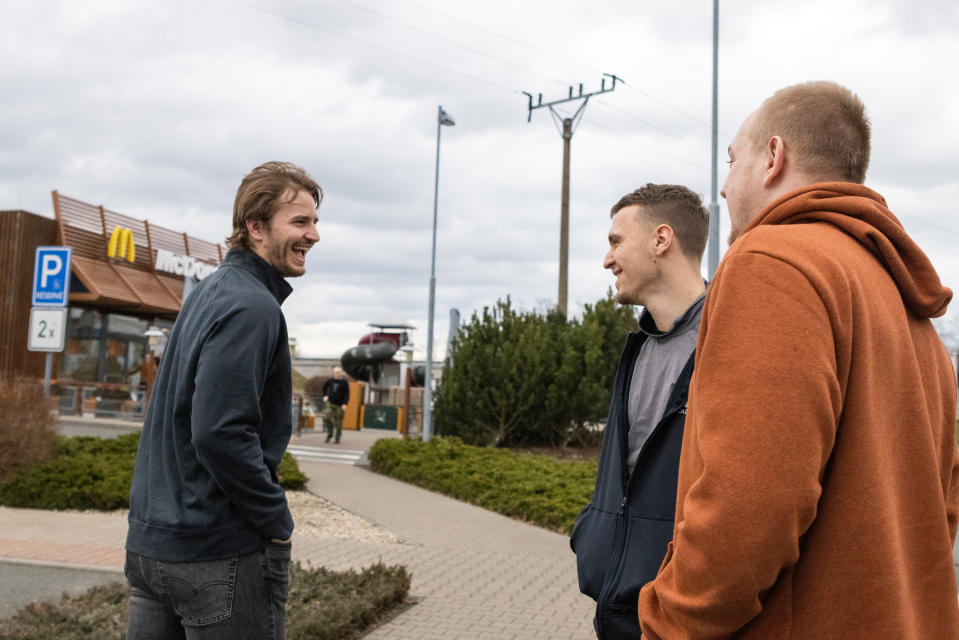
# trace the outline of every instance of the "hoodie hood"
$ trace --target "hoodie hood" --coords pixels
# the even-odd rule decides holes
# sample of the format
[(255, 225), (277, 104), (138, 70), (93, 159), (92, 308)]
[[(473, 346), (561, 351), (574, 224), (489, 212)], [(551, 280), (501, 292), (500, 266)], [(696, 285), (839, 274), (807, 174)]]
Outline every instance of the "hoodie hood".
[(895, 282), (908, 309), (920, 317), (931, 318), (943, 315), (952, 297), (952, 291), (944, 286), (929, 259), (908, 235), (899, 221), (888, 208), (883, 196), (860, 184), (840, 182), (829, 182), (810, 185), (786, 194), (770, 204), (744, 229), (744, 233), (760, 225), (782, 225), (815, 222), (826, 222), (841, 229), (870, 251), (885, 267)]

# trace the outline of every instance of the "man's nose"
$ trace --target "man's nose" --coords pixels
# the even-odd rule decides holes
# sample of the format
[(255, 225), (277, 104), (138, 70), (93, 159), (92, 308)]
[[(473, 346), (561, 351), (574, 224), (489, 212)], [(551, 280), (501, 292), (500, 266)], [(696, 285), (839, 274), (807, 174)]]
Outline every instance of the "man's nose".
[(318, 231), (315, 224), (309, 227), (307, 231), (306, 238), (314, 243), (319, 242), (320, 238)]

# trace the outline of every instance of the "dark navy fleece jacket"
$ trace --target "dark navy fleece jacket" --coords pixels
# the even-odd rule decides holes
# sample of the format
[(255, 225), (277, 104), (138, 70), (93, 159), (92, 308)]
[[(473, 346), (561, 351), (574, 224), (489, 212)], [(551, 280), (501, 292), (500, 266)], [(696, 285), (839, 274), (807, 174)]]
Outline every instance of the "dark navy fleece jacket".
[(289, 539), (294, 527), (284, 493), (277, 480), (277, 467), (291, 437), (291, 366), (286, 325), (280, 306), (292, 289), (279, 272), (251, 250), (231, 250), (217, 270), (206, 278), (188, 296), (174, 326), (161, 361), (139, 445), (131, 490), (127, 550), (161, 561), (180, 562), (218, 559), (259, 550), (272, 538)]

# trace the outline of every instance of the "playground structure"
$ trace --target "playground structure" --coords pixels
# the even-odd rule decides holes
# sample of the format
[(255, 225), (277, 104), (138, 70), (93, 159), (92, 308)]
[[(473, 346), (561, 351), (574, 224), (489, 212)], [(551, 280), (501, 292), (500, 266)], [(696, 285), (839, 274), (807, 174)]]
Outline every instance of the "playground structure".
[[(408, 334), (416, 327), (403, 323), (369, 323), (372, 331), (360, 338), (357, 345), (346, 350), (340, 358), (344, 372), (357, 382), (351, 382), (351, 399), (344, 418), (344, 428), (376, 428), (402, 431), (405, 435), (421, 431), (425, 367), (412, 365), (413, 347)], [(398, 352), (405, 356), (401, 359), (395, 359)]]

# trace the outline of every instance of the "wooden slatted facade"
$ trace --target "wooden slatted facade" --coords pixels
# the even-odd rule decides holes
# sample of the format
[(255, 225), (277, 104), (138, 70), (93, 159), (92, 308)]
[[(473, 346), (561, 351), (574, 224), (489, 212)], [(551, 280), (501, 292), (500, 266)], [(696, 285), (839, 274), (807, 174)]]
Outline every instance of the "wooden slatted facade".
[[(157, 271), (155, 267), (158, 249), (214, 265), (220, 262), (224, 254), (221, 246), (155, 225), (148, 222), (64, 196), (53, 191), (53, 204), (63, 245), (73, 246), (74, 273), (82, 283), (85, 291), (70, 295), (72, 301), (92, 303), (130, 312), (175, 318), (181, 306), (183, 293), (183, 278)], [(107, 257), (111, 235), (116, 228), (131, 230), (134, 247), (134, 262), (121, 257)]]
[(27, 351), (27, 343), (31, 303), (32, 281), (36, 246), (57, 244), (57, 228), (55, 220), (18, 210), (14, 211), (0, 211), (0, 376), (27, 377), (36, 378), (43, 377), (45, 353)]
[[(43, 377), (45, 353), (27, 351), (27, 344), (35, 250), (40, 245), (60, 245), (72, 247), (72, 274), (69, 300), (72, 314), (77, 306), (95, 310), (105, 314), (118, 313), (136, 317), (147, 323), (155, 319), (172, 321), (180, 311), (184, 290), (184, 277), (155, 269), (157, 251), (162, 250), (216, 266), (226, 253), (221, 246), (62, 195), (53, 191), (54, 220), (23, 211), (0, 211), (0, 376)], [(131, 231), (135, 255), (132, 263), (123, 257), (108, 257), (110, 236), (117, 227)], [(59, 369), (59, 356), (55, 354), (54, 377)]]

